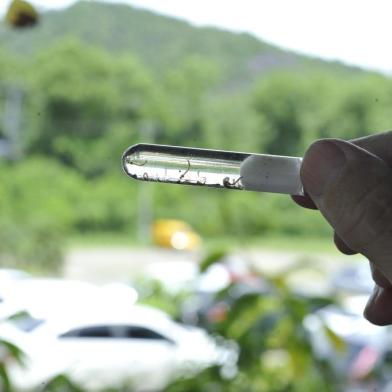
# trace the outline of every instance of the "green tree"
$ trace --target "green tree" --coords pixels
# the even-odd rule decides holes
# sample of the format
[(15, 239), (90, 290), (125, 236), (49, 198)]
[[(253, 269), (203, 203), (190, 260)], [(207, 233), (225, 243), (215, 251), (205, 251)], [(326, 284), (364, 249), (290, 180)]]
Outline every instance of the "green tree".
[[(324, 105), (328, 98), (329, 86), (326, 80), (317, 75), (305, 76), (296, 74), (282, 73), (277, 73), (270, 78), (265, 78), (260, 81), (254, 93), (254, 106), (259, 116), (261, 122), (261, 126), (265, 129), (264, 140), (259, 139), (258, 145), (264, 145), (267, 152), (272, 154), (289, 155), (296, 155), (302, 153), (306, 134), (308, 130), (309, 124), (313, 126), (317, 124), (316, 120), (321, 112), (326, 110)], [(312, 135), (316, 136), (317, 132), (312, 131)]]
[(392, 121), (392, 117), (389, 110), (392, 98), (392, 84), (391, 79), (378, 75), (357, 74), (343, 79), (341, 76), (325, 73), (313, 73), (305, 75), (278, 73), (270, 78), (265, 78), (260, 81), (254, 93), (254, 106), (258, 114), (261, 126), (265, 128), (266, 151), (275, 154), (289, 155), (302, 154), (311, 142), (318, 138), (334, 137), (348, 139), (362, 136), (390, 128)]
[(254, 104), (266, 130), (267, 136), (266, 140), (258, 140), (257, 144), (262, 146), (265, 142), (266, 152), (273, 154), (292, 155), (298, 151), (301, 144), (302, 129), (301, 128), (300, 117), (303, 107), (306, 103), (302, 89), (303, 81), (284, 74), (280, 74), (270, 79), (262, 80), (256, 91)]
[(217, 67), (211, 61), (199, 56), (189, 56), (182, 61), (165, 75), (162, 86), (168, 105), (165, 111), (166, 115), (162, 122), (162, 128), (159, 136), (159, 140), (164, 140), (176, 145), (200, 145), (201, 140), (205, 123), (205, 112), (209, 102), (209, 92), (217, 79), (218, 71)]
[(263, 152), (262, 140), (265, 138), (265, 131), (261, 124), (261, 122), (252, 106), (251, 100), (249, 96), (245, 95), (234, 95), (224, 96), (217, 99), (211, 99), (208, 106), (205, 111), (205, 118), (202, 141), (210, 148), (244, 151)]
[(341, 82), (339, 92), (336, 99), (339, 103), (336, 111), (329, 122), (329, 136), (333, 136), (348, 139), (359, 137), (389, 129), (391, 128), (392, 120), (392, 115), (390, 109), (392, 102), (392, 82), (389, 78), (379, 75), (364, 75), (364, 76), (353, 78), (345, 82)]
[[(34, 73), (32, 90), (30, 119), (32, 124), (28, 142), (30, 152), (47, 154), (55, 156), (65, 163), (73, 166), (83, 173), (90, 175), (96, 175), (103, 172), (113, 160), (113, 153), (122, 153), (117, 150), (119, 144), (127, 145), (130, 139), (135, 137), (138, 121), (149, 115), (151, 108), (153, 85), (149, 75), (137, 60), (130, 56), (113, 57), (102, 51), (69, 39), (41, 53), (36, 59), (33, 67)], [(117, 142), (119, 137), (123, 143)]]

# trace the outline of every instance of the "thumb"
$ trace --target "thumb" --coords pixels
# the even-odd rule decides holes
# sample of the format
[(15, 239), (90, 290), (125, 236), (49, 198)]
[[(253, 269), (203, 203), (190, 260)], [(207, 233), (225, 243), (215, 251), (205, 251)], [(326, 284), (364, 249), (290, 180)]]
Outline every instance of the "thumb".
[(316, 142), (310, 147), (305, 155), (301, 170), (301, 176), (304, 188), (324, 216), (333, 227), (340, 238), (352, 249), (365, 255), (382, 273), (392, 283), (392, 171), (382, 159), (363, 149), (351, 143), (336, 139), (324, 139)]

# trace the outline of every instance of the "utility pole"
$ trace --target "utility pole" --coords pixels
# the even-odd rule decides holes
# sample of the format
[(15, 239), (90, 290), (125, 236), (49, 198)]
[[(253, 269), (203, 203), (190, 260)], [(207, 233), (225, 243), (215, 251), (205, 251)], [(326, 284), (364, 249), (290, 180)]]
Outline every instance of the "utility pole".
[(20, 88), (13, 86), (5, 87), (5, 98), (3, 118), (3, 124), (4, 136), (6, 137), (6, 141), (8, 145), (8, 157), (14, 160), (19, 160), (22, 156), (21, 130), (22, 120), (22, 114), (23, 92)]

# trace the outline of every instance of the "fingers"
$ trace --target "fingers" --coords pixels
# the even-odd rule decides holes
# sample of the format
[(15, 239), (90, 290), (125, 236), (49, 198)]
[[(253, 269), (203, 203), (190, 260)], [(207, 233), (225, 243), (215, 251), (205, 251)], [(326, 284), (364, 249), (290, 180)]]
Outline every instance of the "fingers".
[(303, 197), (293, 197), (294, 201), (306, 208), (318, 208), (335, 230), (334, 241), (338, 249), (346, 254), (362, 253), (369, 259), (373, 278), (376, 284), (374, 290), (365, 308), (364, 315), (369, 321), (377, 325), (387, 325), (392, 324), (392, 164), (392, 131), (368, 137), (354, 140), (350, 143), (335, 139), (318, 141), (311, 146), (305, 156), (301, 170), (302, 181), (308, 194)]
[[(388, 132), (381, 133), (374, 135), (366, 137), (351, 140), (351, 143), (358, 146), (371, 153), (377, 156), (386, 162), (388, 166), (392, 167), (392, 149), (388, 147), (392, 144), (392, 131), (386, 131)], [(293, 200), (299, 205), (305, 208), (313, 209), (317, 209), (316, 205), (314, 204), (309, 195), (305, 194), (305, 196), (292, 196)]]
[(381, 158), (386, 162), (388, 166), (392, 167), (392, 151), (390, 147), (392, 144), (392, 131), (388, 131), (381, 133), (366, 137), (355, 139), (351, 141), (354, 144)]
[(299, 205), (305, 208), (312, 209), (317, 209), (317, 207), (311, 199), (306, 193), (304, 196), (293, 195), (291, 196), (294, 201)]
[(392, 324), (392, 288), (383, 288), (376, 285), (375, 286), (374, 290), (365, 308), (364, 313), (365, 318), (374, 324), (381, 326), (388, 325)]
[(338, 250), (344, 254), (349, 255), (353, 255), (357, 253), (357, 252), (351, 249), (335, 232), (334, 235), (334, 243)]
[(371, 262), (369, 263), (373, 279), (376, 284), (377, 285), (382, 288), (392, 288), (392, 285), (382, 272), (372, 263)]
[[(303, 196), (291, 195), (292, 199), (300, 206), (305, 208), (317, 210), (317, 207), (308, 195)], [(338, 250), (344, 254), (349, 255), (353, 255), (357, 253), (357, 252), (348, 247), (342, 239), (335, 233), (334, 234), (334, 243)]]
[(335, 139), (328, 139), (316, 142), (309, 149), (305, 155), (301, 170), (301, 176), (304, 187), (320, 211), (335, 230), (338, 236), (349, 249), (364, 254), (385, 276), (391, 283), (392, 279), (392, 175), (391, 170), (382, 159), (351, 143)]
[(374, 324), (379, 325), (387, 325), (392, 324), (392, 286), (388, 279), (370, 262), (370, 266), (372, 273), (373, 279), (376, 283), (372, 294), (369, 299), (364, 311), (364, 315), (368, 320)]

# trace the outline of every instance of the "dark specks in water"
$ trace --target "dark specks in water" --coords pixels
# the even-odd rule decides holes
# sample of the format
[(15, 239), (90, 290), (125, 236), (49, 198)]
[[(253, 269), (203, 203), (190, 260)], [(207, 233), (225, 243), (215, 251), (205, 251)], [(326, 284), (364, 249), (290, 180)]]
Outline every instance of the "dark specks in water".
[(231, 188), (242, 189), (242, 187), (240, 183), (241, 178), (242, 180), (242, 175), (235, 180), (232, 181), (231, 182), (229, 177), (225, 177), (223, 180), (223, 186), (226, 188), (233, 189)]
[(132, 165), (138, 166), (142, 166), (146, 165), (147, 161), (138, 162), (136, 161), (128, 160), (128, 163)]
[(190, 162), (191, 161), (187, 160), (188, 166), (186, 170), (180, 177), (180, 182), (184, 177), (189, 171), (190, 169), (191, 164), (190, 166)]

